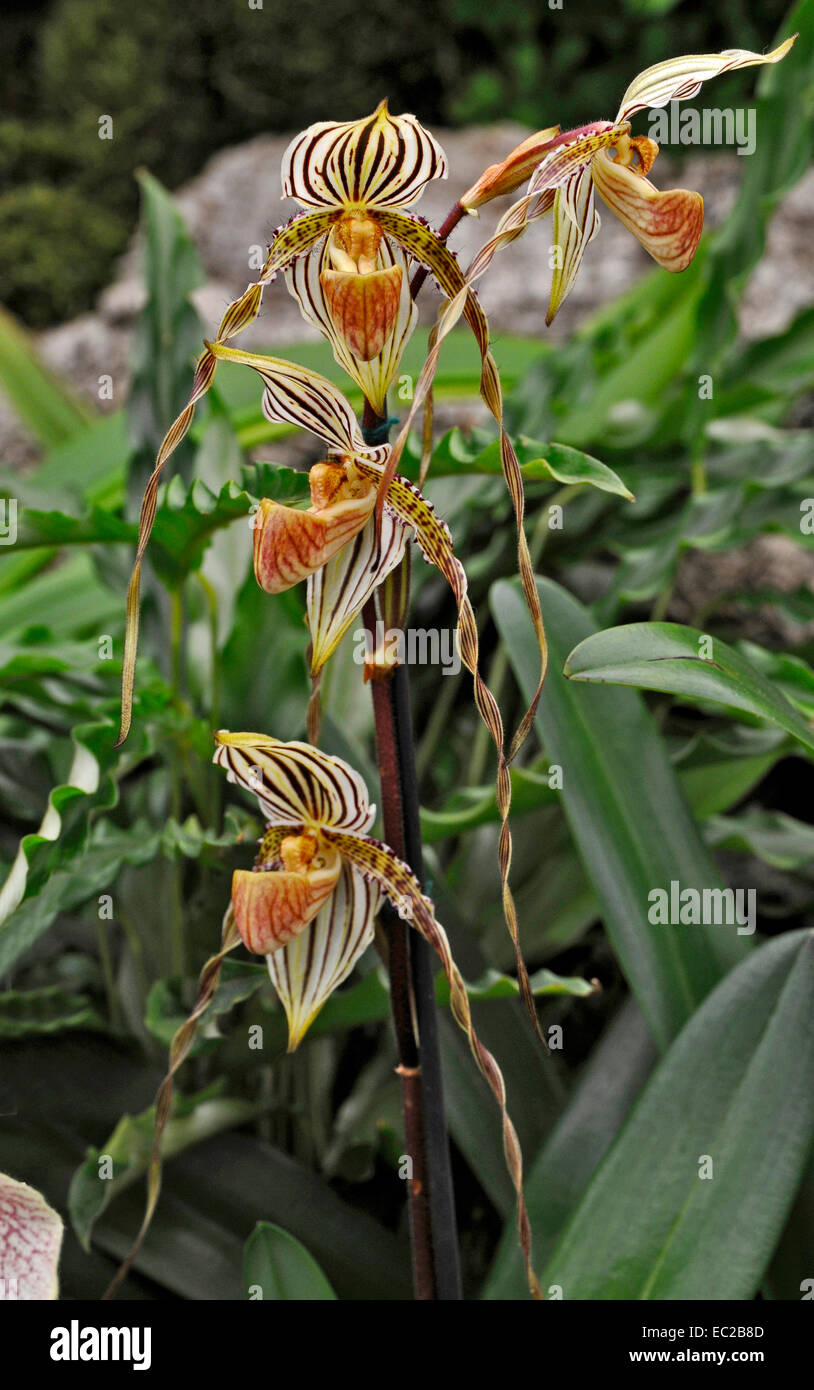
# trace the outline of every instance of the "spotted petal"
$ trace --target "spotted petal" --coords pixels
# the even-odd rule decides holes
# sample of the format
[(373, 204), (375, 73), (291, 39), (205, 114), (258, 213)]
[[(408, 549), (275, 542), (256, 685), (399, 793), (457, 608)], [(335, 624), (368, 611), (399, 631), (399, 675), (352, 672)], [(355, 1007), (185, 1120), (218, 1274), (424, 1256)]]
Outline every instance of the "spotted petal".
[(370, 805), (363, 780), (343, 762), (304, 743), (285, 742), (257, 733), (231, 733), (222, 729), (215, 736), (217, 746), (213, 761), (225, 769), (229, 780), (238, 783), (257, 797), (264, 816), (275, 826), (319, 828), (329, 826), (358, 833), (369, 828), (375, 816), (375, 807)]
[(554, 204), (553, 227), (553, 245), (558, 258), (553, 271), (549, 306), (545, 323), (550, 324), (573, 286), (587, 246), (600, 229), (600, 219), (595, 210), (591, 167), (586, 167), (575, 173), (569, 183), (557, 191)]
[(362, 530), (335, 557), (309, 577), (307, 589), (307, 613), (312, 645), (311, 672), (314, 677), (331, 656), (370, 596), (401, 561), (409, 534), (409, 528), (385, 505), (378, 533), (375, 515), (371, 517)]
[(409, 262), (404, 252), (383, 238), (379, 249), (378, 269), (400, 267), (402, 271), (401, 292), (398, 311), (393, 329), (379, 354), (368, 361), (361, 361), (349, 349), (342, 335), (337, 333), (327, 307), (319, 276), (330, 264), (329, 250), (327, 241), (321, 250), (294, 263), (286, 276), (289, 289), (297, 300), (304, 318), (314, 324), (330, 343), (337, 362), (359, 386), (363, 394), (379, 416), (384, 416), (386, 392), (397, 371), (402, 352), (418, 321), (418, 310), (409, 290)]
[(448, 176), (444, 151), (413, 115), (391, 116), (384, 100), (372, 115), (356, 121), (316, 123), (294, 138), (284, 155), (282, 163), (283, 194), (311, 208), (361, 206), (369, 209), (406, 207), (417, 201), (427, 181)]
[(0, 1174), (0, 1300), (45, 1301), (58, 1299), (57, 1271), (63, 1232), (63, 1221), (36, 1189), (5, 1174)]
[(378, 886), (344, 859), (342, 869), (334, 892), (312, 923), (289, 944), (266, 956), (270, 977), (286, 1013), (289, 1029), (288, 1051), (295, 1050), (332, 992), (343, 982), (374, 937), (374, 919), (381, 899)]
[(581, 133), (567, 132), (571, 139), (563, 137), (563, 143), (556, 142), (556, 146), (540, 163), (530, 179), (527, 191), (529, 195), (542, 192), (548, 189), (558, 189), (571, 184), (578, 173), (589, 165), (597, 153), (612, 146), (630, 130), (627, 122), (597, 123)]
[(676, 273), (686, 269), (694, 257), (703, 229), (703, 198), (696, 192), (680, 189), (660, 191), (650, 181), (633, 170), (602, 155), (596, 158), (592, 167), (593, 181), (597, 190), (607, 205), (662, 268)]
[(627, 120), (638, 111), (666, 106), (673, 100), (687, 100), (695, 96), (705, 81), (732, 70), (751, 66), (777, 63), (786, 56), (796, 39), (795, 35), (786, 40), (774, 50), (765, 55), (738, 49), (725, 50), (717, 54), (690, 55), (677, 58), (652, 66), (637, 76), (624, 94), (616, 120)]

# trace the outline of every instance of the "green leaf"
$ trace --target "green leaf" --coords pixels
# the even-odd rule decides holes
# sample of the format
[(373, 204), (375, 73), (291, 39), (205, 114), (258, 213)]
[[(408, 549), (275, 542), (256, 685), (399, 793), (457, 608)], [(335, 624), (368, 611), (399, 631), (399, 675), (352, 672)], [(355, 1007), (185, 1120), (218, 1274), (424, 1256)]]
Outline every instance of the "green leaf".
[[(528, 1171), (524, 1190), (533, 1234), (533, 1251), (537, 1269), (548, 1260), (595, 1170), (610, 1147), (654, 1065), (657, 1057), (650, 1033), (633, 999), (627, 1001), (592, 1052), (568, 1105)], [(517, 1246), (516, 1226), (511, 1214), (481, 1296), (487, 1299), (507, 1300), (524, 1298), (527, 1288), (525, 1274)]]
[(111, 508), (120, 507), (123, 499), (125, 473), (131, 452), (126, 412), (121, 410), (100, 420), (51, 450), (40, 465), (26, 480), (26, 486), (35, 487), (41, 495), (57, 499), (68, 492), (84, 505)]
[(86, 996), (70, 992), (58, 984), (28, 990), (0, 993), (0, 1038), (10, 1039), (36, 1035), (51, 1034), (73, 1029), (102, 1030), (106, 1028), (106, 1024)]
[(321, 1269), (304, 1245), (288, 1232), (269, 1222), (259, 1222), (246, 1243), (244, 1263), (244, 1284), (248, 1298), (272, 1301), (336, 1301), (336, 1295)]
[(82, 517), (76, 517), (54, 510), (45, 511), (23, 506), (15, 547), (20, 550), (32, 549), (44, 546), (53, 547), (118, 542), (133, 543), (137, 535), (137, 526), (125, 522), (105, 509), (93, 507)]
[[(390, 1015), (390, 996), (385, 971), (375, 968), (361, 979), (332, 995), (309, 1028), (305, 1043), (322, 1036), (362, 1025), (387, 1020)], [(200, 1055), (214, 1049), (223, 1039), (216, 1020), (237, 1004), (251, 998), (261, 987), (271, 989), (267, 967), (228, 958), (223, 964), (220, 983), (190, 1050), (190, 1055)], [(145, 1017), (147, 1029), (159, 1041), (167, 1045), (187, 1017), (180, 1000), (180, 982), (176, 980), (158, 980), (150, 991)], [(542, 968), (529, 978), (535, 997), (560, 996), (584, 998), (596, 993), (597, 983), (577, 977), (566, 977)], [(465, 983), (468, 996), (475, 1003), (519, 998), (519, 986), (514, 978), (489, 969), (475, 982)], [(279, 1010), (268, 1021), (261, 1060), (282, 1055), (287, 1049), (287, 1028)], [(435, 978), (435, 997), (440, 1008), (449, 1005), (449, 985), (440, 970)]]
[[(282, 1225), (311, 1249), (342, 1300), (403, 1299), (411, 1297), (408, 1245), (366, 1212), (346, 1202), (310, 1168), (248, 1133), (223, 1132), (178, 1154), (165, 1168), (161, 1201), (126, 1290), (128, 1297), (155, 1297), (154, 1286), (191, 1300), (242, 1299), (242, 1248), (256, 1221), (270, 1220)], [(61, 1210), (66, 1210), (69, 1181), (92, 1145), (96, 1146), (113, 1131), (123, 1110), (138, 1114), (146, 1096), (157, 1091), (162, 1073), (137, 1054), (100, 1034), (69, 1034), (59, 1039), (43, 1038), (5, 1044), (3, 1059), (3, 1105), (7, 1112), (0, 1127), (0, 1170), (22, 1172)], [(130, 1248), (144, 1211), (144, 1189), (138, 1181), (113, 1201), (93, 1229), (94, 1255), (72, 1260), (73, 1289), (63, 1280), (63, 1296), (97, 1297)], [(91, 1289), (84, 1274), (89, 1261), (100, 1262), (100, 1250), (115, 1258)]]
[[(113, 1133), (101, 1149), (90, 1149), (86, 1160), (73, 1176), (67, 1206), (75, 1232), (84, 1249), (89, 1249), (91, 1233), (95, 1222), (115, 1196), (146, 1172), (153, 1146), (155, 1127), (155, 1107), (151, 1106), (140, 1114), (123, 1116)], [(212, 1136), (237, 1127), (260, 1114), (267, 1106), (239, 1099), (217, 1096), (218, 1085), (193, 1097), (174, 1096), (173, 1111), (165, 1130), (161, 1148), (163, 1157), (167, 1159)]]
[(814, 940), (809, 932), (793, 932), (773, 940), (732, 971), (697, 1011), (660, 1064), (616, 1143), (594, 1178), (541, 1278), (544, 1291), (558, 1285), (565, 1299), (717, 1300), (753, 1298), (770, 1259), (803, 1172), (814, 1131), (814, 1032), (809, 1025), (814, 994)]
[(21, 585), (0, 595), (0, 628), (5, 639), (17, 638), (30, 626), (41, 626), (46, 618), (49, 630), (59, 637), (67, 635), (115, 633), (123, 625), (121, 598), (101, 584), (89, 553), (75, 553), (61, 566), (54, 566), (29, 581), (24, 577)]
[[(267, 966), (241, 961), (225, 959), (222, 966), (220, 982), (210, 1005), (200, 1023), (189, 1051), (190, 1056), (200, 1055), (214, 1049), (223, 1039), (216, 1021), (238, 1003), (248, 999), (260, 988), (271, 987)], [(145, 1012), (145, 1024), (150, 1034), (167, 1047), (174, 1036), (189, 1014), (181, 1002), (181, 982), (177, 980), (157, 980), (150, 991)], [(270, 1046), (273, 1054), (285, 1051), (286, 1044), (284, 1031), (281, 1027), (278, 1049), (272, 1048), (272, 1039), (267, 1039), (263, 1054), (266, 1061)]]
[(788, 755), (792, 746), (788, 738), (778, 729), (750, 728), (738, 724), (724, 734), (698, 735), (677, 765), (679, 782), (696, 817), (702, 819), (727, 811), (745, 797), (781, 759)]
[(811, 870), (814, 866), (814, 826), (780, 812), (766, 811), (754, 806), (739, 816), (714, 816), (705, 825), (705, 840), (714, 849), (752, 854), (766, 864), (788, 872)]
[[(662, 743), (640, 697), (629, 692), (599, 692), (574, 686), (560, 675), (567, 652), (592, 629), (590, 617), (577, 601), (552, 582), (537, 580), (550, 649), (549, 669), (535, 723), (550, 761), (563, 767), (562, 806), (601, 906), (604, 923), (625, 974), (662, 1050), (666, 1047), (730, 962), (744, 952), (744, 942), (731, 927), (652, 926), (648, 918), (649, 893), (676, 880), (685, 888), (723, 887), (718, 871), (701, 840), (681, 794)], [(530, 698), (537, 682), (531, 626), (518, 586), (503, 580), (491, 588), (492, 612), (524, 696)]]
[(49, 448), (67, 441), (87, 428), (95, 415), (90, 407), (76, 397), (39, 357), (32, 341), (19, 323), (4, 309), (0, 308), (0, 386), (22, 421), (43, 445)]
[[(216, 493), (198, 478), (187, 489), (179, 475), (172, 479), (165, 490), (162, 504), (157, 512), (152, 535), (153, 562), (158, 572), (171, 583), (176, 583), (201, 565), (208, 543), (217, 531), (241, 518), (246, 519), (255, 504), (263, 497), (285, 502), (307, 495), (307, 479), (303, 473), (290, 468), (268, 464), (260, 464), (242, 469), (240, 482), (228, 481)], [(246, 525), (246, 554), (251, 552), (251, 530)]]
[[(500, 818), (494, 786), (483, 785), (454, 792), (447, 803), (439, 810), (421, 809), (422, 840), (426, 844), (432, 844), (451, 836), (461, 834), (485, 824), (498, 822)], [(511, 768), (513, 814), (520, 815), (549, 803), (556, 798), (556, 792), (549, 787), (547, 771), (539, 771), (533, 768)]]
[(574, 681), (637, 686), (690, 698), (715, 702), (773, 722), (809, 748), (814, 751), (814, 731), (779, 691), (737, 651), (708, 634), (675, 623), (635, 623), (594, 634), (575, 647), (565, 663), (565, 674)]
[[(164, 434), (187, 402), (195, 359), (202, 349), (202, 326), (189, 296), (205, 279), (196, 249), (172, 197), (153, 176), (143, 170), (137, 173), (142, 196), (143, 267), (147, 298), (134, 332), (131, 349), (132, 378), (128, 406), (129, 439), (136, 452), (130, 464), (130, 484), (133, 494), (140, 492)], [(174, 473), (187, 476), (193, 455), (191, 443), (185, 439), (175, 454)]]
[[(521, 435), (513, 441), (523, 477), (527, 481), (557, 481), (564, 484), (588, 484), (602, 491), (632, 499), (632, 494), (616, 473), (598, 460), (568, 445), (555, 443), (545, 445)], [(470, 474), (502, 475), (499, 441), (493, 440), (486, 447), (478, 450), (469, 445), (457, 426), (440, 440), (433, 453), (430, 474), (432, 478)]]
[(160, 840), (159, 831), (152, 834), (140, 823), (124, 831), (103, 822), (89, 833), (91, 815), (115, 806), (119, 794), (112, 770), (134, 766), (150, 747), (143, 732), (123, 754), (113, 749), (114, 723), (106, 720), (77, 727), (73, 732), (74, 754), (66, 782), (53, 789), (39, 831), (22, 837), (14, 863), (0, 891), (0, 974), (9, 969), (20, 954), (34, 943), (60, 912), (72, 910), (109, 886), (124, 863), (143, 863), (154, 857)]

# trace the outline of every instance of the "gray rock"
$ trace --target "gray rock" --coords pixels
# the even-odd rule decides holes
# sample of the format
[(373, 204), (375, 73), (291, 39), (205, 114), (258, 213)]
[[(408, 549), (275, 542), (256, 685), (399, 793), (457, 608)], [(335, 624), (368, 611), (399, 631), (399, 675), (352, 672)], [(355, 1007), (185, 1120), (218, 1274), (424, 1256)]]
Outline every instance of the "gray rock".
[[(208, 278), (195, 298), (205, 331), (213, 330), (227, 304), (256, 276), (249, 259), (297, 209), (280, 197), (279, 171), (288, 136), (262, 136), (213, 156), (198, 176), (178, 192), (177, 200), (195, 241)], [(645, 272), (653, 264), (612, 214), (602, 208), (602, 230), (587, 252), (575, 288), (550, 331), (543, 326), (551, 274), (547, 268), (551, 221), (543, 221), (496, 258), (479, 292), (495, 333), (538, 334), (561, 339)], [(99, 297), (96, 310), (37, 336), (45, 361), (101, 410), (117, 408), (126, 395), (128, 353), (133, 324), (144, 302), (136, 243), (121, 260), (118, 277)], [(741, 326), (747, 338), (781, 331), (801, 307), (814, 299), (814, 263), (809, 252), (814, 226), (814, 170), (801, 182), (780, 207), (771, 226), (768, 251), (749, 286), (741, 308)], [(498, 161), (530, 132), (517, 125), (501, 125), (438, 133), (452, 170), (449, 180), (429, 186), (415, 209), (437, 226), (451, 206), (487, 165)], [(736, 196), (742, 161), (734, 154), (692, 156), (680, 163), (662, 154), (652, 176), (661, 188), (675, 184), (698, 189), (705, 196), (707, 226), (719, 225)], [(280, 278), (266, 290), (261, 317), (240, 337), (248, 348), (271, 348), (316, 337)], [(0, 456), (7, 465), (23, 467), (37, 459), (38, 447), (6, 402), (0, 399)], [(483, 208), (480, 218), (466, 218), (450, 241), (464, 266), (493, 229), (509, 202), (505, 198)], [(428, 322), (438, 310), (439, 296), (428, 288), (422, 296), (422, 317)], [(113, 401), (99, 400), (99, 376), (113, 377)]]

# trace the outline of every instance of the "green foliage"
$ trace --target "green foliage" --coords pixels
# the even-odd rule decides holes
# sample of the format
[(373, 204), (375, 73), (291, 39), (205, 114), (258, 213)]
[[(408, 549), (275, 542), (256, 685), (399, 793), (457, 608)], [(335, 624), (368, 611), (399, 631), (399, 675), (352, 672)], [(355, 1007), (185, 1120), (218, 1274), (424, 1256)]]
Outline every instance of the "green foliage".
[(267, 1222), (258, 1224), (246, 1245), (244, 1264), (244, 1282), (248, 1298), (266, 1300), (331, 1301), (336, 1299), (336, 1295), (316, 1262), (304, 1246), (287, 1232)]
[[(418, 666), (411, 671), (428, 888), (466, 979), (480, 1037), (499, 1056), (524, 1153), (537, 1268), (569, 1298), (798, 1297), (811, 1243), (810, 928), (814, 919), (814, 832), (804, 786), (812, 748), (814, 658), (805, 499), (814, 496), (812, 310), (771, 339), (742, 343), (733, 311), (762, 250), (768, 212), (804, 166), (812, 135), (807, 72), (813, 4), (797, 6), (801, 61), (761, 81), (759, 150), (785, 150), (782, 159), (755, 155), (732, 219), (682, 276), (647, 278), (560, 347), (506, 337), (496, 345), (527, 490), (527, 524), (550, 643), (549, 673), (531, 737), (512, 767), (515, 896), (548, 1056), (536, 1044), (519, 1007), (494, 868), (500, 816), (466, 678)], [(17, 325), (0, 322), (0, 380), (46, 452), (24, 479), (0, 471), (0, 494), (20, 502), (17, 542), (0, 548), (0, 852), (8, 875), (0, 893), (0, 1026), (5, 1058), (0, 1167), (26, 1174), (74, 1222), (62, 1274), (67, 1297), (98, 1297), (140, 1223), (156, 1093), (171, 1037), (192, 1008), (199, 966), (216, 950), (233, 871), (250, 865), (261, 827), (254, 807), (210, 769), (211, 729), (226, 726), (302, 738), (308, 690), (303, 592), (264, 596), (251, 575), (249, 514), (260, 497), (304, 501), (305, 476), (274, 461), (281, 430), (264, 420), (253, 375), (225, 365), (158, 497), (131, 738), (114, 751), (126, 579), (135, 534), (131, 495), (189, 385), (199, 331), (189, 298), (200, 273), (188, 233), (162, 186), (142, 178), (147, 288), (133, 398), (125, 411), (98, 421), (52, 378)], [(125, 1289), (130, 1297), (263, 1298), (402, 1299), (410, 1287), (399, 1162), (404, 1143), (384, 975), (371, 952), (325, 1006), (297, 1054), (286, 1056), (286, 1025), (264, 966), (239, 951), (230, 956), (177, 1085), (159, 1213)], [(466, 567), (489, 678), (512, 729), (534, 684), (533, 642), (516, 582), (516, 544), (493, 430), (449, 430), (435, 445), (426, 488)], [(456, 6), (477, 100), (539, 102), (539, 31), (553, 34), (546, 70), (597, 77), (598, 47), (612, 26), (637, 35), (636, 64), (663, 56), (668, 27), (687, 49), (767, 39), (668, 3), (630, 0), (622, 15), (555, 30), (556, 14)], [(507, 1300), (523, 1294), (500, 1126), (436, 981), (467, 1295)], [(165, 137), (167, 63), (150, 4), (133, 21), (155, 45), (150, 66), (102, 4), (57, 5), (41, 62), (50, 111), (80, 144), (62, 64), (83, 66), (86, 102), (130, 89), (121, 141)], [(347, 641), (325, 671), (323, 743), (376, 781), (370, 705)], [(656, 927), (647, 920), (649, 893), (676, 880), (684, 887), (757, 886), (757, 933), (744, 938), (725, 925)], [(290, 92), (261, 77), (238, 40), (250, 23), (236, 8), (223, 21), (235, 44), (225, 67), (214, 39), (206, 62), (223, 77), (221, 141), (260, 117), (235, 115), (236, 90), (290, 112)], [(478, 358), (462, 331), (443, 346), (437, 396), (446, 402), (477, 397)], [(427, 629), (455, 626), (447, 587), (415, 556), (411, 621)], [(749, 569), (747, 548), (768, 538), (800, 579), (784, 594), (784, 572)], [(176, 93), (193, 91), (204, 51), (198, 39), (176, 46)], [(618, 53), (595, 83), (591, 107), (628, 77), (632, 55)], [(745, 561), (721, 589), (692, 587), (693, 568)], [(32, 161), (69, 159), (58, 142), (28, 136)], [(341, 382), (324, 344), (295, 355)], [(696, 377), (706, 361), (716, 389), (699, 413)], [(360, 106), (344, 73), (337, 89), (338, 114)], [(192, 97), (177, 115), (210, 139)], [(415, 336), (404, 369), (416, 373), (427, 345)], [(421, 449), (411, 440), (402, 467), (415, 477)], [(214, 27), (208, 5), (184, 24)], [(713, 1160), (714, 1182), (698, 1173), (702, 1154)]]
[(21, 315), (33, 328), (64, 320), (90, 304), (96, 292), (110, 280), (115, 257), (124, 249), (127, 233), (127, 219), (117, 211), (101, 212), (89, 205), (83, 192), (70, 186), (53, 188), (43, 181), (25, 184), (0, 193), (0, 298), (7, 308)]
[(582, 640), (566, 660), (563, 673), (572, 680), (594, 683), (628, 685), (669, 692), (680, 697), (723, 704), (728, 710), (739, 710), (774, 723), (814, 752), (814, 731), (776, 687), (755, 671), (739, 653), (699, 631), (668, 623), (645, 623), (621, 626)]
[[(814, 1096), (810, 1084), (814, 1059), (814, 1038), (806, 1024), (814, 981), (814, 953), (809, 932), (791, 933), (768, 945), (731, 973), (690, 1021), (653, 1076), (608, 1157), (589, 1186), (542, 1276), (544, 1287), (558, 1286), (569, 1299), (750, 1299), (757, 1292), (764, 1269), (780, 1235), (806, 1161), (814, 1118)], [(650, 1182), (655, 1165), (660, 1175), (646, 1203), (641, 1202), (642, 1182)]]

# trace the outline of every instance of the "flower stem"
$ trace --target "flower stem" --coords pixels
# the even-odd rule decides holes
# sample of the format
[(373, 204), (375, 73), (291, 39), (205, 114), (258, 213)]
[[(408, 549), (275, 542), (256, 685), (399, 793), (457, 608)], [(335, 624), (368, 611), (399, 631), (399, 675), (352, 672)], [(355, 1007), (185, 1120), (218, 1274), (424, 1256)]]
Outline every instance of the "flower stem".
[[(413, 1169), (409, 1190), (416, 1296), (422, 1299), (455, 1300), (461, 1298), (454, 1203), (444, 1102), (431, 949), (392, 912), (387, 915), (391, 1001), (398, 1042), (408, 1149)], [(385, 840), (420, 878), (422, 873), (421, 837), (407, 667), (398, 666), (389, 679), (372, 682)], [(375, 622), (375, 614), (364, 617)]]
[[(408, 1184), (415, 1293), (419, 1300), (454, 1301), (462, 1298), (453, 1190), (443, 1090), (432, 952), (427, 944), (389, 909), (382, 914), (387, 930), (391, 1003), (397, 1040), (407, 1151), (413, 1167)], [(385, 839), (398, 856), (410, 866), (421, 882), (423, 870), (419, 803), (408, 672), (404, 665), (396, 667), (386, 678), (371, 681)], [(371, 596), (363, 611), (363, 621), (375, 647), (376, 603)], [(367, 436), (375, 436), (382, 423), (367, 407), (362, 424)]]

